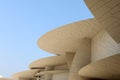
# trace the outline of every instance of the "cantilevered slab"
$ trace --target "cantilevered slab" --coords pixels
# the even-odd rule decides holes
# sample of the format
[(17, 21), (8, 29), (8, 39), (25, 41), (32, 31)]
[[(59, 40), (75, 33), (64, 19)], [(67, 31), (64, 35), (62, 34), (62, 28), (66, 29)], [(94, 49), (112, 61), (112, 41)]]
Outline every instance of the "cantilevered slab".
[(109, 79), (120, 80), (120, 54), (119, 54), (112, 56), (101, 60), (90, 64), (86, 66), (79, 71), (79, 75), (81, 76), (94, 78)]
[(34, 78), (35, 74), (36, 73), (40, 70), (36, 69), (34, 70), (28, 70), (20, 72), (17, 73), (13, 75), (13, 78)]
[(54, 70), (50, 71), (43, 71), (39, 73), (36, 74), (36, 76), (40, 75), (51, 74), (55, 74), (62, 73), (66, 73), (70, 71), (67, 70)]
[(48, 66), (56, 66), (63, 65), (67, 63), (65, 57), (66, 56), (51, 56), (53, 57), (49, 57), (41, 59), (31, 63), (29, 66), (31, 69), (37, 68), (36, 69), (42, 68)]
[(107, 30), (108, 33), (112, 36), (115, 41), (119, 43), (120, 41), (120, 0), (85, 0), (86, 3), (89, 8), (95, 17), (101, 25), (101, 27), (102, 27), (106, 30)]
[(83, 46), (80, 43), (82, 38), (91, 38), (97, 33), (101, 30), (99, 25), (95, 19), (89, 19), (91, 20), (86, 20), (77, 22), (70, 24), (66, 25), (51, 31), (42, 36), (38, 41), (38, 46), (42, 49), (51, 53), (57, 54), (61, 54), (60, 55), (65, 53), (66, 52), (75, 52), (78, 47), (79, 46)]

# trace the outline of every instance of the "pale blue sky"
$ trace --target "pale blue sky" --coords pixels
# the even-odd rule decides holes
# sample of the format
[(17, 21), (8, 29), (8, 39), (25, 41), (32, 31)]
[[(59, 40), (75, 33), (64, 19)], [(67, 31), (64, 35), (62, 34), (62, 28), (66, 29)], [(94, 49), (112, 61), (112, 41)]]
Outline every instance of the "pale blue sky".
[(38, 38), (47, 32), (51, 30), (66, 24), (94, 17), (92, 15), (85, 4), (83, 0), (0, 0), (0, 75), (2, 75), (6, 77), (10, 77), (14, 73), (28, 69), (28, 65), (35, 60), (45, 57), (50, 56), (52, 56), (52, 54), (50, 54), (38, 48), (37, 43)]

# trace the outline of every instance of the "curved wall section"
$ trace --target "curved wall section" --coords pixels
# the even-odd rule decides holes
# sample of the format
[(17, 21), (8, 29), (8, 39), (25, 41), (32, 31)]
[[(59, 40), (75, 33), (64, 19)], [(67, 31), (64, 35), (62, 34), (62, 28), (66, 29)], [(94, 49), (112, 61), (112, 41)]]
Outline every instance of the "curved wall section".
[(92, 39), (92, 55), (91, 53), (92, 57), (91, 55), (91, 61), (94, 62), (98, 60), (103, 59), (110, 56), (120, 53), (120, 44), (117, 44), (108, 33), (104, 30), (100, 32)]
[(93, 14), (100, 24), (103, 29), (104, 27), (105, 31), (106, 29), (107, 31), (112, 37), (115, 41), (119, 43), (120, 41), (120, 0), (85, 0), (86, 3)]
[(81, 76), (94, 78), (98, 78), (106, 80), (111, 79), (109, 80), (113, 79), (116, 80), (120, 80), (120, 61), (119, 63), (120, 59), (120, 54), (116, 54), (116, 55), (111, 56), (103, 59), (90, 64), (86, 66), (81, 69), (80, 69), (79, 73)]

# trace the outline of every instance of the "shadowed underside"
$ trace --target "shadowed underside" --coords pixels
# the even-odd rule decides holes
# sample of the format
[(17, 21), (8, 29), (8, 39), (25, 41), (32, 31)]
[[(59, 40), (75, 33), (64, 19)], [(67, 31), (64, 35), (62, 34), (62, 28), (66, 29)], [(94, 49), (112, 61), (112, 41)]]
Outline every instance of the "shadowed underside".
[(81, 76), (88, 77), (96, 78), (109, 79), (118, 79), (116, 80), (120, 79), (120, 54), (116, 54), (118, 55), (114, 55), (104, 59), (98, 61), (90, 64), (81, 69), (80, 69), (79, 73)]
[(36, 74), (36, 76), (39, 75), (52, 74), (63, 73), (67, 73), (69, 71), (67, 70), (53, 70), (51, 71), (43, 71), (39, 73)]

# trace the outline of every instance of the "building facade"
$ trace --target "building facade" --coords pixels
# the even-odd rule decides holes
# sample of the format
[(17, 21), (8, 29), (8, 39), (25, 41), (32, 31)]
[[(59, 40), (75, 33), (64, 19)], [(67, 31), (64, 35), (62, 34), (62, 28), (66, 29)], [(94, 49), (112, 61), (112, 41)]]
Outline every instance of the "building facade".
[(50, 53), (52, 53), (56, 55), (57, 56), (54, 56), (38, 60), (34, 62), (33, 62), (29, 65), (30, 69), (30, 70), (17, 73), (13, 75), (13, 79), (16, 80), (120, 80), (120, 0), (85, 0), (85, 2), (90, 10), (96, 18), (81, 21), (66, 25), (53, 30), (47, 33), (41, 37), (38, 41), (38, 46), (42, 49)]

